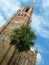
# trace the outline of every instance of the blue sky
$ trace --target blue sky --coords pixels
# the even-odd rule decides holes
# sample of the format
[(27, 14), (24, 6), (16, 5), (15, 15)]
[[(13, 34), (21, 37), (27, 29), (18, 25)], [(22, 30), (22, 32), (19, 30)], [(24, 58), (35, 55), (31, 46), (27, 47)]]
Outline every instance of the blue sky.
[[(37, 65), (49, 65), (49, 0), (34, 0), (34, 8), (32, 17), (32, 21), (31, 26), (33, 30), (34, 30), (37, 37), (36, 41), (35, 42), (35, 47), (38, 47), (38, 52), (39, 52), (37, 56)], [(0, 27), (4, 25), (13, 14), (19, 9), (27, 4), (27, 5), (31, 4), (32, 0), (0, 0)], [(32, 49), (33, 49), (33, 48), (32, 47)]]

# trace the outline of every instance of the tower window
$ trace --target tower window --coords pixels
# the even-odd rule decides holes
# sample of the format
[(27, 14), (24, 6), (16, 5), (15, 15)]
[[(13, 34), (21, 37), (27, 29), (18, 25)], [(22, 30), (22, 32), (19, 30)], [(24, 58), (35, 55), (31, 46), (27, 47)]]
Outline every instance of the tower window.
[(20, 13), (17, 15), (20, 16)]
[(27, 15), (22, 13), (22, 14), (20, 15), (25, 17)]
[(20, 15), (23, 16), (23, 13)]
[(25, 61), (25, 59), (21, 59), (20, 62), (21, 65), (24, 65)]
[(29, 8), (28, 6), (25, 11), (26, 12), (28, 12)]
[(26, 14), (23, 15), (26, 16)]
[(28, 59), (26, 59), (24, 65), (28, 65)]

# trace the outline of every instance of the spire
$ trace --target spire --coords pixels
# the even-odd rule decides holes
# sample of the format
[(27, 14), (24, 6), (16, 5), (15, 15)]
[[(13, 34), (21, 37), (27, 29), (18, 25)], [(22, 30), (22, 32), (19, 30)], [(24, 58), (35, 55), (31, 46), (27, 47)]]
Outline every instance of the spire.
[(34, 5), (34, 0), (32, 0), (31, 6), (33, 9)]
[(35, 51), (35, 53), (38, 53), (38, 48), (36, 48)]

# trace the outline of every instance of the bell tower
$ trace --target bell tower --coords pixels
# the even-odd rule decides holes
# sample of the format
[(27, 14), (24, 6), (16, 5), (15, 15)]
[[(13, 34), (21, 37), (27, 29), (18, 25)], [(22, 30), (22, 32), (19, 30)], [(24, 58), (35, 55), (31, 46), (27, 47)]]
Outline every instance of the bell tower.
[(32, 13), (33, 9), (31, 6), (27, 6), (27, 4), (25, 7), (17, 11), (16, 17), (18, 21), (19, 20), (20, 25), (27, 25), (25, 26), (29, 25)]
[[(14, 59), (14, 58), (17, 58), (18, 55), (18, 52), (15, 52), (15, 46), (12, 45), (12, 46), (10, 45), (10, 36), (13, 33), (13, 31), (15, 28), (20, 28), (22, 25), (28, 26), (31, 23), (31, 16), (32, 16), (33, 8), (32, 6), (28, 6), (26, 5), (24, 8), (20, 9), (8, 21), (7, 23), (3, 25), (3, 27), (1, 27), (1, 29), (0, 29), (0, 65), (12, 65), (12, 64), (10, 64), (12, 62), (12, 57)], [(17, 55), (16, 55), (17, 54)], [(16, 56), (16, 57), (15, 56)], [(13, 65), (14, 65), (14, 64)]]

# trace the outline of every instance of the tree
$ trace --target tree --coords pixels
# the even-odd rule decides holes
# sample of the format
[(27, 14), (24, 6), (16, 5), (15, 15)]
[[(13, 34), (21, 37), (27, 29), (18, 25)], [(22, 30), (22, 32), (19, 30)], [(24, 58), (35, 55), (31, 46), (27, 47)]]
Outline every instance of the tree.
[(30, 46), (33, 46), (35, 41), (36, 37), (34, 33), (31, 29), (31, 27), (22, 26), (21, 28), (18, 28), (14, 30), (12, 35), (10, 36), (11, 44), (15, 45), (17, 49), (21, 52), (21, 51), (25, 51), (30, 50)]

